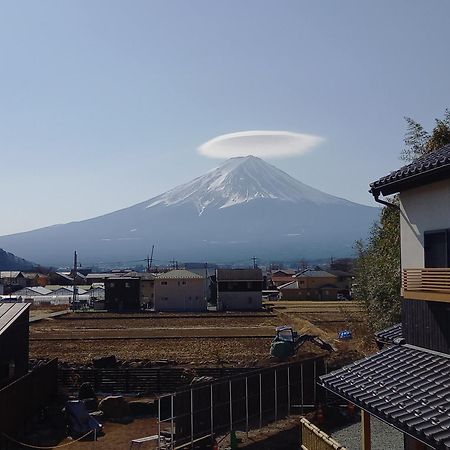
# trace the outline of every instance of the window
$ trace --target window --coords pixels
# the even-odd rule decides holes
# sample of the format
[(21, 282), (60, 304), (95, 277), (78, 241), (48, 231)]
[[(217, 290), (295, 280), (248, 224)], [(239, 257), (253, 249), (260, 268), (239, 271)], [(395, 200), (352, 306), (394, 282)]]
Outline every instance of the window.
[(182, 281), (181, 285), (182, 283), (182, 285), (186, 285), (186, 281)]
[(129, 282), (126, 282), (125, 284), (125, 288), (130, 288), (131, 286)]
[(167, 285), (167, 281), (161, 281), (161, 285)]
[(113, 282), (110, 282), (109, 285), (110, 288), (114, 288), (114, 286), (115, 286)]
[(450, 257), (450, 230), (438, 230), (434, 231), (428, 231), (424, 233), (424, 252), (425, 268), (444, 268), (449, 267)]

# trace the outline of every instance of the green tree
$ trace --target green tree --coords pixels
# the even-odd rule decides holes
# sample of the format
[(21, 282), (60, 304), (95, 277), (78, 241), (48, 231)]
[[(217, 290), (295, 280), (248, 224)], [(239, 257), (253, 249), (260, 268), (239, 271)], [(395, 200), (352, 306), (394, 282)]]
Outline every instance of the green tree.
[(400, 303), (401, 271), (400, 264), (400, 219), (398, 210), (388, 207), (384, 207), (381, 212), (379, 223), (373, 224), (367, 244), (359, 240), (356, 244), (357, 257), (355, 265), (355, 280), (354, 295), (356, 299), (362, 303), (366, 312), (369, 325), (375, 332), (400, 321)]
[(425, 130), (423, 126), (411, 118), (405, 117), (407, 124), (407, 129), (404, 141), (406, 146), (401, 154), (401, 159), (411, 162), (427, 153), (437, 150), (450, 143), (450, 110), (446, 108), (443, 119), (435, 119), (436, 124), (431, 133)]

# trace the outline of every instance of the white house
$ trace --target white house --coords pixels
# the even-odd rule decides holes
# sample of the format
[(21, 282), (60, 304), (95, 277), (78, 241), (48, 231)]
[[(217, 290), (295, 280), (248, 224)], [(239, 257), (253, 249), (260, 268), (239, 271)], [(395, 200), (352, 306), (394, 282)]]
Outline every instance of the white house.
[[(361, 408), (362, 422), (362, 450), (370, 450), (370, 417), (374, 416), (404, 433), (404, 450), (450, 449), (450, 230), (450, 144), (440, 149), (429, 153), (372, 183), (370, 191), (377, 202), (399, 210), (401, 235), (402, 297), (401, 323), (377, 333), (384, 347), (376, 354), (321, 377), (322, 385), (327, 389)], [(380, 195), (387, 196), (398, 193), (399, 207), (395, 202), (379, 199)]]
[(207, 304), (205, 294), (204, 280), (202, 276), (187, 270), (181, 269), (158, 274), (154, 281), (154, 307), (155, 311), (207, 311)]

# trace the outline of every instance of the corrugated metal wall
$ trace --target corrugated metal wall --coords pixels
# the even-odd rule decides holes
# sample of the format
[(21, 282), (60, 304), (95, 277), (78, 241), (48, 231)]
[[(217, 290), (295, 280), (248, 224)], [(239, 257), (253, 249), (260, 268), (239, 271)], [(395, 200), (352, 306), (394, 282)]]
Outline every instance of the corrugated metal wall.
[(420, 300), (403, 300), (402, 307), (402, 324), (404, 336), (408, 344), (417, 346), (445, 353), (450, 353), (450, 303), (433, 302)]

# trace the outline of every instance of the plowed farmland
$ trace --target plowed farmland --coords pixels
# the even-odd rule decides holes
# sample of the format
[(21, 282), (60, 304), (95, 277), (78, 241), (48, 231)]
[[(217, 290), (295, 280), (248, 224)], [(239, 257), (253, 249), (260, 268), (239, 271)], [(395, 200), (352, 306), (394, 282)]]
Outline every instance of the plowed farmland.
[[(268, 353), (275, 326), (288, 324), (301, 332), (316, 334), (329, 341), (334, 341), (338, 330), (349, 327), (350, 322), (356, 331), (361, 318), (359, 308), (352, 302), (276, 302), (272, 312), (250, 313), (159, 314), (141, 314), (73, 313), (41, 320), (30, 325), (30, 357), (35, 358), (45, 358), (56, 357), (68, 363), (89, 364), (94, 357), (114, 354), (118, 359), (126, 361), (167, 361), (179, 364), (220, 364), (245, 365), (264, 364), (269, 362)], [(307, 343), (298, 354), (301, 358), (321, 351)]]

